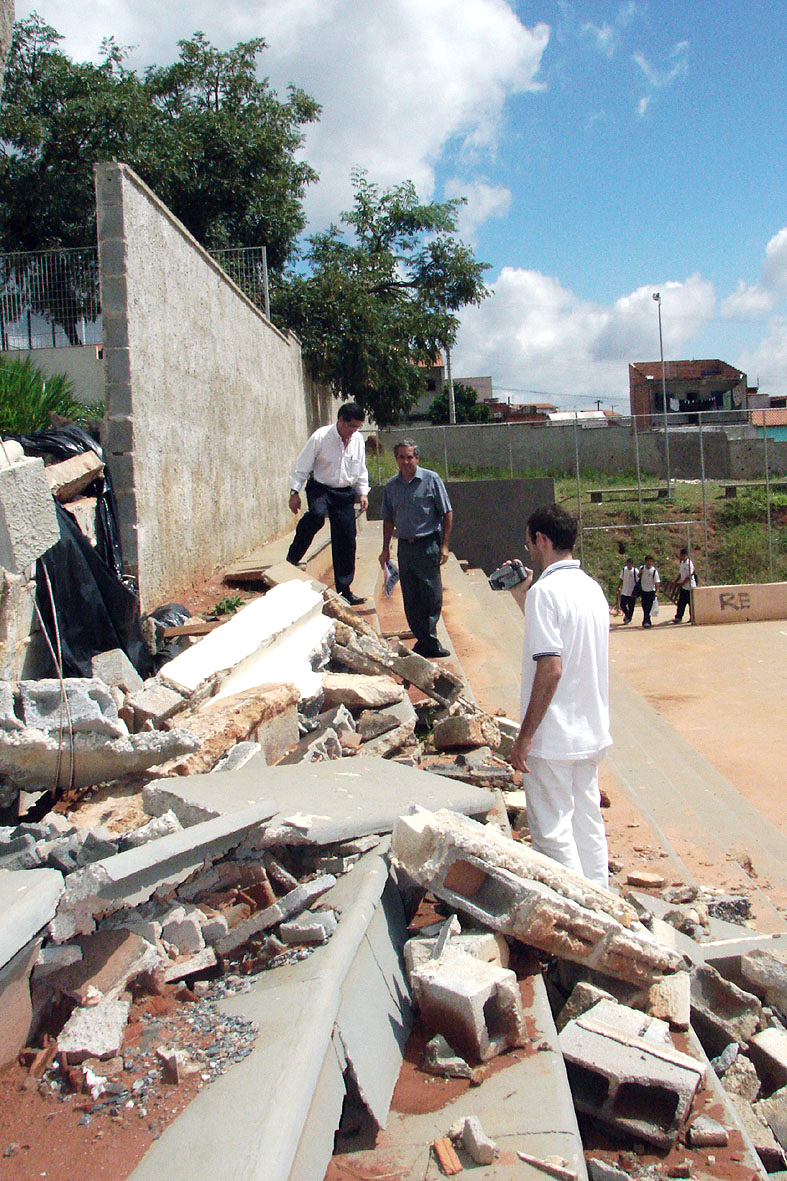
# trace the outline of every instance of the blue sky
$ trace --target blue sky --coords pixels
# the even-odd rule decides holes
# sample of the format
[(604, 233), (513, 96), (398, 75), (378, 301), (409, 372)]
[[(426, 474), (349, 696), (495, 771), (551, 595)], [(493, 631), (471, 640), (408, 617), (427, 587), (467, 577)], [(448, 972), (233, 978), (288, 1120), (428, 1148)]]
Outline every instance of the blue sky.
[(551, 400), (562, 406), (627, 405), (628, 362), (658, 357), (658, 321), (652, 291), (661, 290), (666, 357), (719, 357), (744, 369), (767, 393), (787, 393), (787, 204), (785, 200), (787, 97), (787, 8), (777, 0), (320, 0), (169, 0), (39, 0), (35, 5), (17, 1), (18, 17), (35, 8), (66, 37), (63, 48), (75, 58), (93, 57), (106, 33), (133, 47), (132, 64), (170, 61), (178, 39), (200, 29), (221, 48), (260, 34), (270, 43), (261, 67), (278, 89), (296, 82), (323, 103), (322, 121), (309, 135), (305, 153), (322, 177), (306, 202), (312, 228), (322, 226), (348, 204), (350, 168), (364, 166), (381, 185), (411, 177), (424, 198), (467, 195), (461, 228), (489, 268), (490, 300), (466, 312), (453, 358), (455, 374), (492, 374), (497, 391), (516, 400)]

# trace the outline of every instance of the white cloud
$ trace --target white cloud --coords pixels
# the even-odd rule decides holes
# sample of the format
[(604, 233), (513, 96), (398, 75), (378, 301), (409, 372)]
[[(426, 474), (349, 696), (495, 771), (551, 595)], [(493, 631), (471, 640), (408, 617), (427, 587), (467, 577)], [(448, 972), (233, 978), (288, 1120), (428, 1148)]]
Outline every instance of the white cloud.
[[(583, 300), (552, 277), (522, 269), (504, 268), (493, 287), (493, 295), (479, 307), (466, 309), (455, 353), (455, 371), (475, 374), (492, 373), (497, 388), (513, 391), (514, 400), (528, 401), (528, 394), (515, 392), (539, 390), (571, 405), (572, 398), (599, 397), (606, 401), (628, 402), (628, 363), (659, 356), (657, 310), (652, 299), (655, 286), (643, 286), (606, 306)], [(715, 307), (714, 286), (695, 273), (682, 282), (670, 281), (661, 285), (665, 354), (681, 355), (690, 339), (713, 318)]]
[(674, 46), (668, 56), (668, 64), (663, 67), (653, 66), (641, 52), (632, 55), (632, 59), (644, 75), (650, 89), (648, 93), (639, 100), (636, 113), (642, 118), (647, 110), (654, 93), (670, 86), (678, 80), (687, 77), (689, 68), (689, 42), (684, 40)]
[(458, 233), (463, 240), (469, 243), (474, 243), (478, 227), (491, 218), (505, 217), (510, 209), (512, 194), (508, 187), (491, 185), (483, 181), (464, 181), (460, 178), (455, 177), (448, 180), (443, 187), (447, 198), (465, 197), (467, 203), (459, 208), (457, 216)]
[(787, 294), (787, 226), (778, 231), (769, 241), (766, 246), (761, 279), (758, 283), (748, 284), (741, 280), (733, 293), (725, 299), (722, 305), (723, 314), (729, 319), (740, 320), (760, 320), (772, 309), (777, 302)]
[[(101, 38), (111, 32), (120, 43), (137, 45), (131, 64), (163, 63), (174, 59), (177, 40), (200, 28), (220, 48), (261, 35), (269, 45), (261, 60), (261, 68), (281, 94), (290, 82), (312, 94), (324, 106), (320, 122), (306, 131), (305, 155), (322, 179), (309, 193), (306, 208), (313, 226), (323, 225), (351, 202), (350, 168), (366, 168), (372, 180), (385, 186), (410, 177), (423, 198), (433, 197), (436, 164), (448, 147), (482, 157), (495, 150), (506, 103), (510, 96), (542, 88), (536, 77), (551, 32), (545, 23), (526, 28), (505, 0), (388, 0), (257, 0), (226, 0), (220, 7), (212, 0), (174, 0), (163, 6), (155, 0), (35, 0), (41, 15), (66, 35), (65, 51), (76, 58), (95, 57)], [(32, 0), (17, 3), (18, 17), (32, 10)]]
[(590, 38), (600, 53), (609, 59), (613, 57), (618, 45), (618, 38), (616, 32), (609, 24), (595, 25), (589, 21), (582, 25), (582, 32)]

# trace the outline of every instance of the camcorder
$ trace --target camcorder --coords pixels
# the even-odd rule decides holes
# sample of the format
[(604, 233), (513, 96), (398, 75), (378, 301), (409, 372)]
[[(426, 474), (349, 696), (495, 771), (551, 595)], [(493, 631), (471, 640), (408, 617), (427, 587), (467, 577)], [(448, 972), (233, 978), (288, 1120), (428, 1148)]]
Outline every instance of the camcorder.
[(519, 560), (513, 560), (502, 565), (490, 575), (488, 581), (491, 588), (496, 591), (508, 589), (526, 580), (530, 573), (529, 569)]

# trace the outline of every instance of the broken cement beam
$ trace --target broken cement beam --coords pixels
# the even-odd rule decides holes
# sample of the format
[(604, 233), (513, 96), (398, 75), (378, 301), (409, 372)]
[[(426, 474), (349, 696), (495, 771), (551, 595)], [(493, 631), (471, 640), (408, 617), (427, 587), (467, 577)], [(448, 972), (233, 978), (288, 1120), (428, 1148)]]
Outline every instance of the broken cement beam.
[(675, 971), (684, 964), (681, 956), (655, 941), (637, 921), (633, 909), (618, 897), (520, 843), (509, 840), (493, 828), (443, 810), (434, 814), (421, 810), (416, 815), (399, 817), (393, 829), (392, 856), (397, 869), (483, 926), (489, 926), (541, 950), (636, 984), (649, 984), (663, 974)]
[(488, 715), (479, 713), (471, 715), (455, 714), (438, 722), (433, 731), (433, 744), (438, 751), (485, 747), (497, 748), (500, 743), (500, 732), (494, 720)]
[(355, 635), (346, 645), (334, 644), (335, 658), (365, 674), (388, 672), (415, 686), (425, 694), (445, 706), (452, 704), (460, 695), (464, 687), (460, 678), (450, 671), (413, 652), (401, 643), (394, 649), (379, 638)]
[(0, 967), (6, 964), (40, 932), (55, 915), (58, 902), (64, 890), (63, 874), (51, 869), (31, 869), (27, 870), (0, 870), (0, 912), (2, 919), (0, 926)]
[(262, 802), (177, 832), (95, 863), (70, 875), (49, 929), (54, 942), (65, 942), (77, 934), (87, 934), (94, 929), (96, 919), (121, 909), (136, 907), (149, 899), (159, 889), (170, 889), (185, 880), (195, 871), (221, 857), (239, 844), (275, 812), (275, 805)]
[(694, 1095), (705, 1074), (705, 1067), (701, 1062), (666, 1045), (657, 1045), (593, 1020), (589, 1013), (567, 1024), (558, 1038), (577, 1110), (665, 1149), (673, 1144), (690, 1108)]
[(759, 1027), (762, 1013), (761, 1003), (757, 997), (737, 987), (708, 964), (694, 968), (692, 973), (691, 994), (691, 1017), (694, 1028), (707, 1053), (712, 1056), (720, 1054), (730, 1042), (737, 1042), (742, 1049)]
[(261, 743), (268, 764), (278, 761), (298, 739), (297, 705), (300, 695), (295, 686), (287, 684), (261, 685), (233, 696), (211, 699), (199, 709), (182, 713), (171, 719), (169, 725), (186, 730), (200, 741), (200, 749), (174, 760), (160, 768), (163, 775), (194, 775), (210, 771), (221, 758), (238, 743), (252, 738)]
[(404, 688), (390, 676), (376, 673), (369, 675), (359, 674), (323, 673), (322, 684), (325, 708), (329, 709), (343, 704), (350, 709), (360, 709), (364, 710), (386, 706), (401, 701), (404, 696)]

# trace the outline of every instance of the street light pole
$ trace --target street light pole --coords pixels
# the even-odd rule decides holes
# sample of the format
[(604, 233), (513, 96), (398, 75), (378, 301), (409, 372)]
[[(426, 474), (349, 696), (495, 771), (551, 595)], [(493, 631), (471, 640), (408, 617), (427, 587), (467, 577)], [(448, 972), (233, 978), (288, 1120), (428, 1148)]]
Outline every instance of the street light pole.
[(662, 393), (665, 441), (665, 454), (667, 495), (669, 499), (671, 481), (669, 447), (668, 420), (668, 407), (667, 402), (665, 369), (662, 328), (661, 294), (657, 292), (652, 295), (653, 300), (657, 303), (658, 311), (659, 336), (662, 380)]

